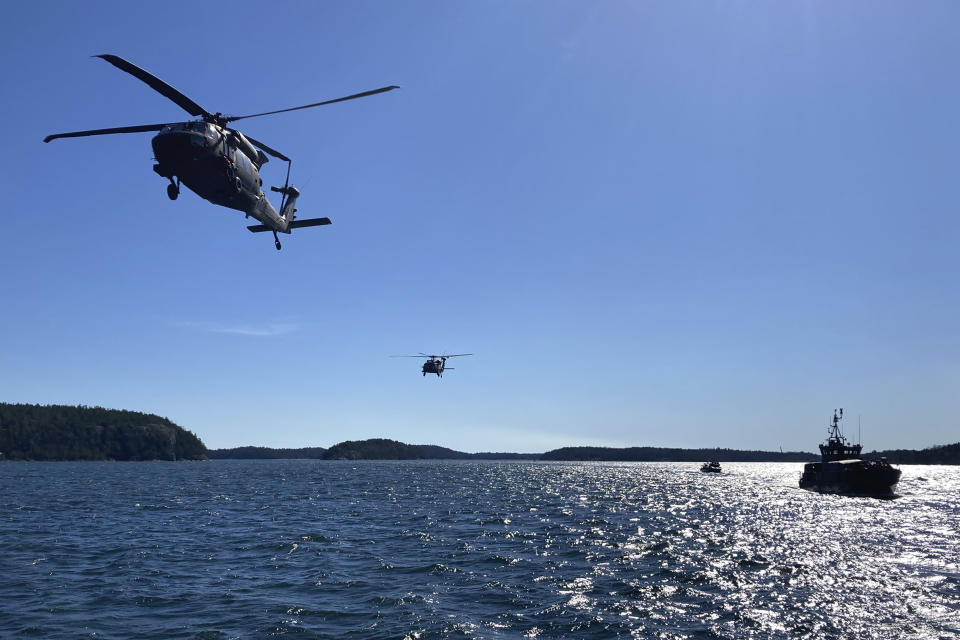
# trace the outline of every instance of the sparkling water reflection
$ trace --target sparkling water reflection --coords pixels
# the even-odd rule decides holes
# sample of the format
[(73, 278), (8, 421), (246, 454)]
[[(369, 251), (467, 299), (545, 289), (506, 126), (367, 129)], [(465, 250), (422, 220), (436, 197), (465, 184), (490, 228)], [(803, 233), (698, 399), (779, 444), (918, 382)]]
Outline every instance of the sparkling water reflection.
[(960, 638), (960, 468), (906, 466), (895, 501), (820, 495), (796, 488), (801, 464), (724, 463), (724, 474), (702, 474), (696, 464), (611, 463), (215, 461), (207, 463), (0, 463), (0, 567), (0, 635), (75, 638), (255, 638), (292, 633), (307, 638), (512, 638), (516, 637), (811, 638)]

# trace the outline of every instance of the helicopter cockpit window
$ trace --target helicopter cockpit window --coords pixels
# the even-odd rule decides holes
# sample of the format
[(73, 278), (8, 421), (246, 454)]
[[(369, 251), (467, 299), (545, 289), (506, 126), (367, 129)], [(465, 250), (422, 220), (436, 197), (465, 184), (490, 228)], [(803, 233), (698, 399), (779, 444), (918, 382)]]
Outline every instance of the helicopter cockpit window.
[(186, 123), (184, 129), (187, 131), (196, 132), (202, 134), (199, 136), (190, 136), (190, 141), (193, 146), (202, 147), (206, 146), (208, 144), (205, 135), (207, 124), (201, 121), (202, 122), (194, 122)]

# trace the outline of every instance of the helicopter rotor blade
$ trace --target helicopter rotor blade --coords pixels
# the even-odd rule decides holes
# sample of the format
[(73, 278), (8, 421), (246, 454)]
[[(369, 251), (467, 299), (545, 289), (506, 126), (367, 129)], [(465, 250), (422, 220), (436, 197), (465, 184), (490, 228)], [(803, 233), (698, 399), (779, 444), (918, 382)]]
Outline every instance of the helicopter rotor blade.
[(322, 106), (345, 101), (369, 96), (399, 88), (399, 86), (393, 85), (348, 96), (316, 103), (295, 107), (259, 113), (240, 116), (228, 116), (223, 118), (224, 122), (232, 122), (243, 119), (292, 111)]
[(147, 125), (120, 127), (63, 133), (48, 135), (42, 140), (46, 143), (59, 138), (68, 138), (111, 134), (126, 133), (131, 133), (153, 131), (158, 131), (168, 125), (164, 124), (153, 124)]
[(244, 134), (244, 137), (257, 147), (261, 149), (265, 152), (279, 159), (288, 162), (292, 162), (288, 157), (257, 140), (248, 135)]
[(176, 89), (157, 77), (143, 69), (118, 56), (110, 54), (101, 54), (95, 56), (130, 74), (139, 79), (155, 90), (175, 103), (193, 116), (202, 116), (206, 118), (213, 116), (189, 98)]
[(464, 354), (448, 354), (439, 356), (439, 357), (444, 358), (458, 357), (465, 356), (469, 356), (474, 355), (471, 353), (468, 353)]

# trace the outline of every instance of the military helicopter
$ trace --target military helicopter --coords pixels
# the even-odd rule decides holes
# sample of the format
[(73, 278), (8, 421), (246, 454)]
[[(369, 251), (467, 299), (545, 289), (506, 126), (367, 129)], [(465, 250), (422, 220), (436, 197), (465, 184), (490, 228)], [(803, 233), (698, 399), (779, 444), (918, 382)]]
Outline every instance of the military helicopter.
[(440, 378), (445, 370), (453, 370), (453, 367), (446, 367), (445, 363), (448, 358), (474, 355), (469, 353), (465, 354), (456, 354), (430, 355), (421, 353), (416, 355), (399, 355), (390, 357), (402, 357), (427, 358), (422, 367), (422, 375), (424, 376), (428, 373), (434, 373)]
[[(290, 234), (292, 229), (331, 224), (329, 217), (295, 220), (296, 201), (300, 193), (289, 181), (292, 162), (286, 155), (226, 125), (243, 119), (321, 106), (369, 96), (399, 88), (393, 85), (339, 98), (301, 106), (241, 116), (225, 116), (219, 112), (211, 113), (171, 86), (145, 70), (116, 55), (104, 54), (96, 56), (139, 79), (193, 116), (201, 118), (194, 121), (118, 127), (47, 135), (43, 141), (47, 143), (58, 138), (80, 137), (110, 134), (159, 131), (151, 141), (156, 161), (153, 170), (162, 177), (170, 180), (166, 193), (171, 200), (177, 200), (181, 182), (201, 197), (217, 205), (240, 211), (263, 224), (248, 226), (251, 233), (273, 231), (276, 249), (282, 249), (277, 233)], [(279, 213), (264, 196), (259, 170), (268, 160), (267, 154), (288, 163), (284, 187), (271, 187), (272, 191), (282, 194)]]

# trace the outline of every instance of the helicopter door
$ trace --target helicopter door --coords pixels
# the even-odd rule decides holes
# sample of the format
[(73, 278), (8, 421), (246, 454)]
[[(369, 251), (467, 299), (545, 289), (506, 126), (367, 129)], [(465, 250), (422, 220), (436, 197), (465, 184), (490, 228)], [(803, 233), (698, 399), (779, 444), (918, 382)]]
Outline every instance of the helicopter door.
[(226, 164), (226, 169), (227, 177), (230, 183), (234, 184), (238, 178), (238, 172), (236, 163), (238, 154), (236, 148), (232, 146), (229, 142), (224, 142), (224, 156)]
[(252, 165), (248, 157), (242, 151), (238, 151), (235, 153), (237, 174), (236, 180), (238, 185), (242, 188), (242, 186), (249, 184), (254, 181), (252, 177), (253, 170)]

